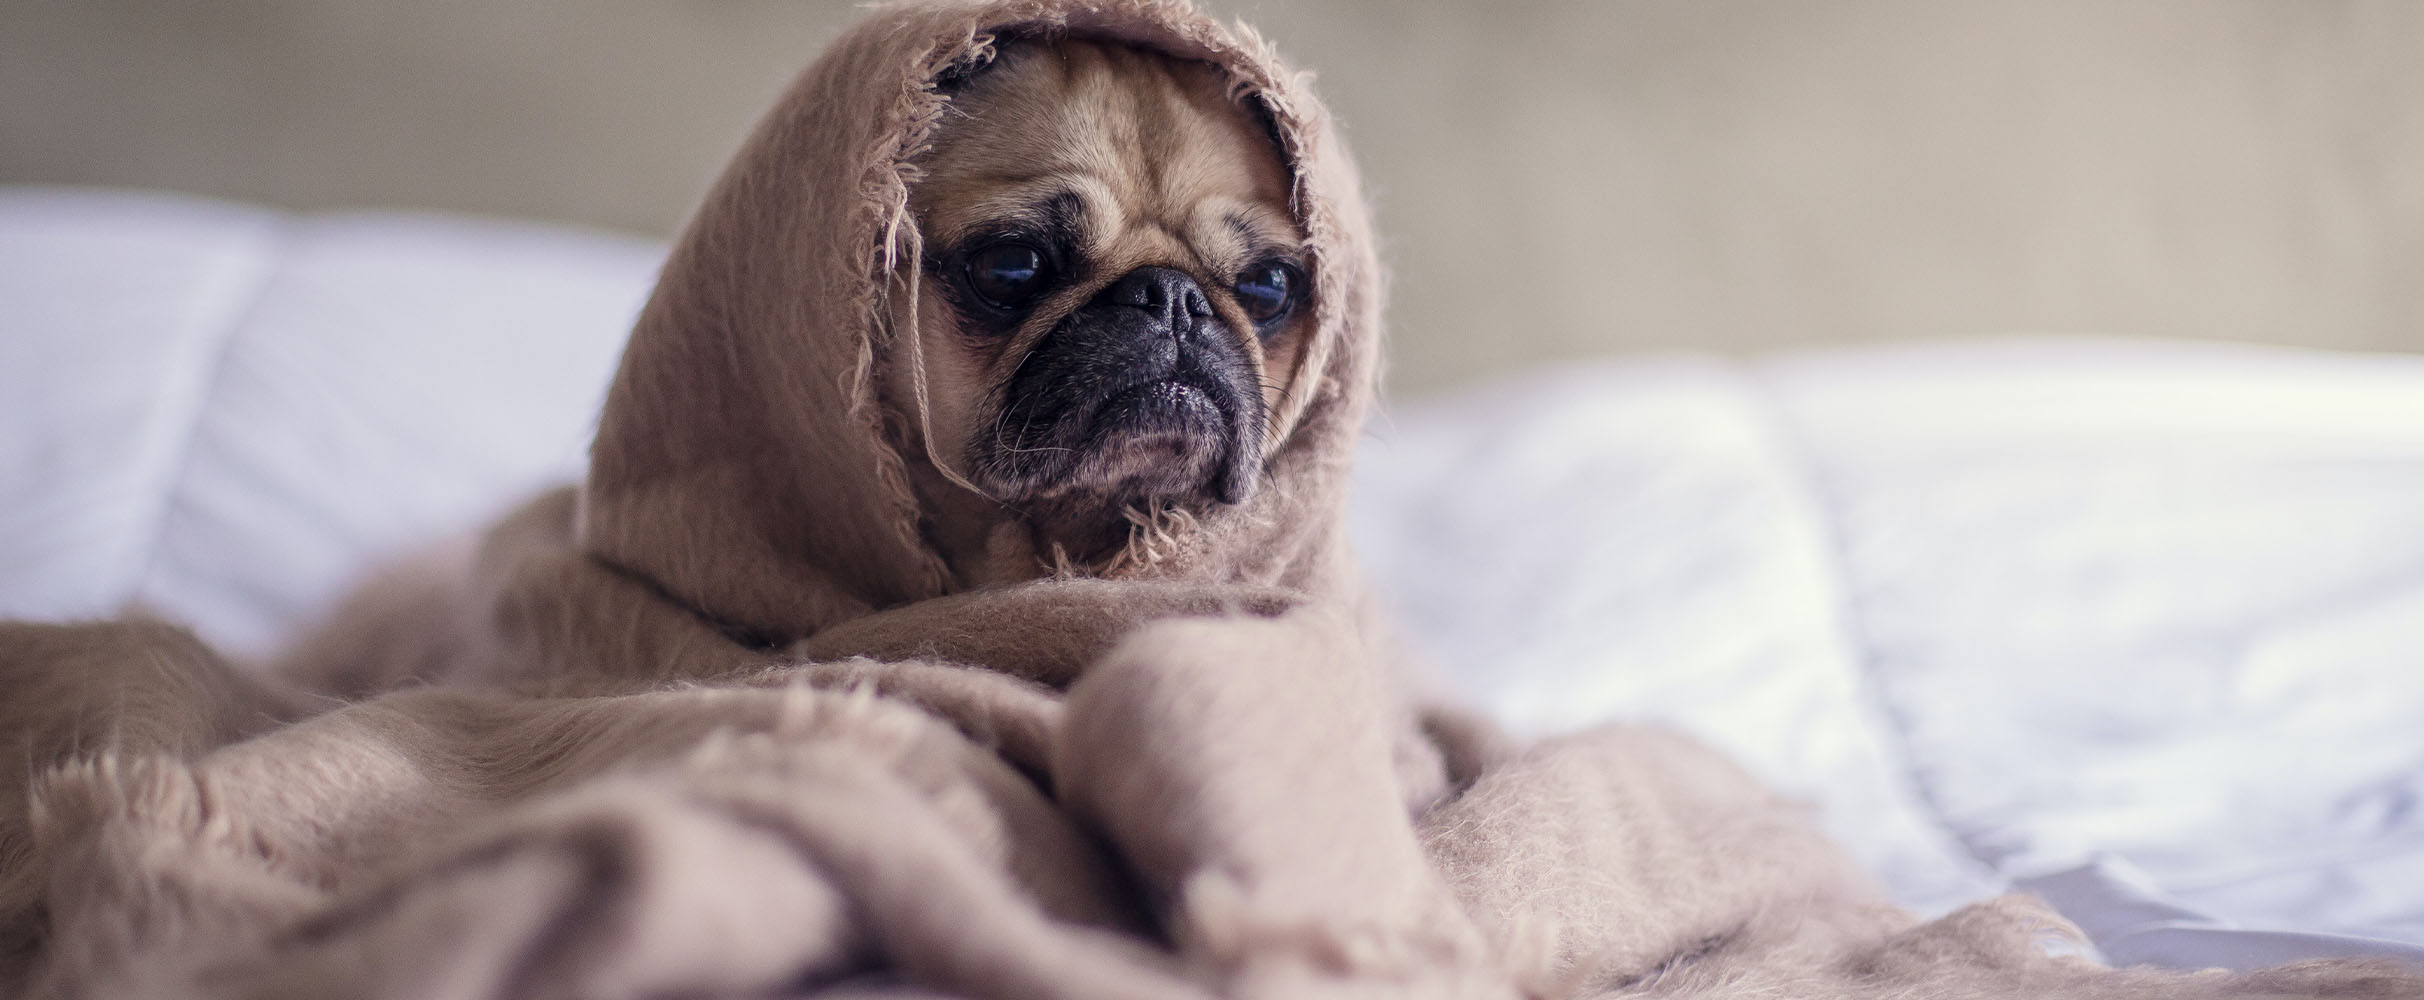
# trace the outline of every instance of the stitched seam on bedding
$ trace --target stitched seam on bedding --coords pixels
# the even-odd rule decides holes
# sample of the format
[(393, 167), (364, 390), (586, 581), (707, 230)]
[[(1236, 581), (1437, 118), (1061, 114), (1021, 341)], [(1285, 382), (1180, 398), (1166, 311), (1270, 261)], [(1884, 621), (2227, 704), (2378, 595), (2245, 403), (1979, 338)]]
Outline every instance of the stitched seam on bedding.
[(1854, 690), (1870, 720), (1883, 724), (1878, 747), (1900, 781), (1900, 790), (1921, 807), (1941, 842), (1974, 865), (1977, 873), (2001, 880), (2008, 878), (1988, 851), (1952, 823), (1932, 784), (1922, 775), (1910, 738), (1911, 722), (1887, 694), (1875, 668), (1873, 649), (1865, 634), (1861, 604), (1849, 572), (1846, 533), (1838, 500), (1818, 465), (1811, 444), (1789, 422), (1767, 362), (1736, 363), (1748, 405), (1782, 465), (1792, 474), (1791, 486), (1817, 536), (1816, 557), (1834, 594), (1832, 614), (1836, 631), (1844, 641)]
[(143, 547), (143, 556), (128, 592), (127, 602), (131, 609), (143, 607), (153, 586), (172, 521), (184, 504), (181, 498), (213, 399), (217, 396), (236, 337), (263, 305), (268, 287), (286, 270), (295, 239), (296, 222), (292, 216), (280, 215), (267, 227), (253, 252), (257, 265), (243, 294), (231, 299), (205, 355), (208, 361), (200, 363), (190, 408), (186, 412), (183, 438), (166, 467), (151, 520), (151, 536)]

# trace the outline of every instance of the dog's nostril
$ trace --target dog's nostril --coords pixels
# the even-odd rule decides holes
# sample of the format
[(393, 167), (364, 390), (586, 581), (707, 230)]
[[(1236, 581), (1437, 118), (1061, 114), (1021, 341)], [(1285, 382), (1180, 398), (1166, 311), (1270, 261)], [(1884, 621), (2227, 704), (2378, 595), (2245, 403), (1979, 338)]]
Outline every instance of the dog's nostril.
[(1108, 298), (1115, 303), (1153, 309), (1161, 307), (1162, 290), (1152, 282), (1135, 280), (1135, 275), (1130, 275), (1119, 282), (1111, 289)]

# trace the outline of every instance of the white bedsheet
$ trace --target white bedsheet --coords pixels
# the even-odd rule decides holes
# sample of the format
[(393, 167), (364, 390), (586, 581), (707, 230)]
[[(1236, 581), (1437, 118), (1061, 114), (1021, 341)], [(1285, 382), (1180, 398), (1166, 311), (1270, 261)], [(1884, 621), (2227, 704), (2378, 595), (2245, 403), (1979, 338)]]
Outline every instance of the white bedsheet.
[[(2018, 884), (2063, 906), (2115, 961), (2241, 966), (2319, 953), (2424, 953), (2424, 360), (2135, 341), (2033, 339), (1982, 344), (1835, 352), (1746, 363), (1687, 356), (1575, 367), (1399, 408), (1374, 428), (1356, 505), (1358, 544), (1444, 688), (1537, 735), (1614, 719), (1661, 720), (1703, 735), (1801, 796), (1910, 903), (1937, 910)], [(400, 215), (306, 216), (165, 196), (23, 189), (0, 194), (0, 614), (58, 619), (147, 605), (244, 654), (263, 652), (374, 559), (473, 524), (576, 467), (608, 371), (661, 251), (645, 242), (511, 223)]]
[[(2388, 951), (2424, 954), (2424, 360), (2141, 341), (2045, 339), (1841, 352), (1741, 363), (1689, 358), (1573, 368), (1400, 410), (1364, 456), (1360, 547), (1450, 688), (1526, 730), (1546, 733), (1617, 716), (1668, 719), (1731, 750), (1773, 781), (1824, 802), (1829, 826), (1914, 904), (1936, 909), (2015, 881), (2064, 905), (2117, 960), (2246, 966), (2291, 955)], [(2230, 927), (2305, 931), (2250, 936)]]

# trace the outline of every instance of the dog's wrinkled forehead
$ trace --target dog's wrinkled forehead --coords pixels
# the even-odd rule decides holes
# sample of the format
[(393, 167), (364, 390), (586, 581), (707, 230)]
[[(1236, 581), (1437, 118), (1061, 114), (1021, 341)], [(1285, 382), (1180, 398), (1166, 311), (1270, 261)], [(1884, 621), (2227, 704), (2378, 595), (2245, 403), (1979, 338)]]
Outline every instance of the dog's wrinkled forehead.
[(1235, 275), (1240, 268), (1301, 243), (1298, 227), (1286, 210), (1292, 180), (1260, 109), (1234, 96), (1228, 79), (1215, 68), (1109, 42), (1012, 40), (1002, 43), (991, 61), (949, 75), (940, 83), (953, 98), (926, 156), (914, 196), (929, 246), (945, 246), (982, 236), (987, 229), (1070, 227), (1107, 274), (1149, 264), (1183, 268), (1211, 280)]

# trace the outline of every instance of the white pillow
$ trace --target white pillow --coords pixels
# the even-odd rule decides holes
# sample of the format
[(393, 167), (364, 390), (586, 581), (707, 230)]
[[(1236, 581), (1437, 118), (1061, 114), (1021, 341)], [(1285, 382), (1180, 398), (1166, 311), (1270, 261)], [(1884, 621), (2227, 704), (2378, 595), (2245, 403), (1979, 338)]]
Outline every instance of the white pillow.
[(262, 654), (298, 621), (322, 609), (372, 560), (483, 521), (521, 495), (577, 473), (607, 378), (662, 252), (650, 242), (524, 224), (397, 214), (294, 216), (184, 197), (49, 189), (0, 191), (0, 295), (10, 328), (0, 342), (0, 583), (0, 615), (51, 619), (110, 615), (133, 601), (192, 624), (207, 638), (240, 654)]

